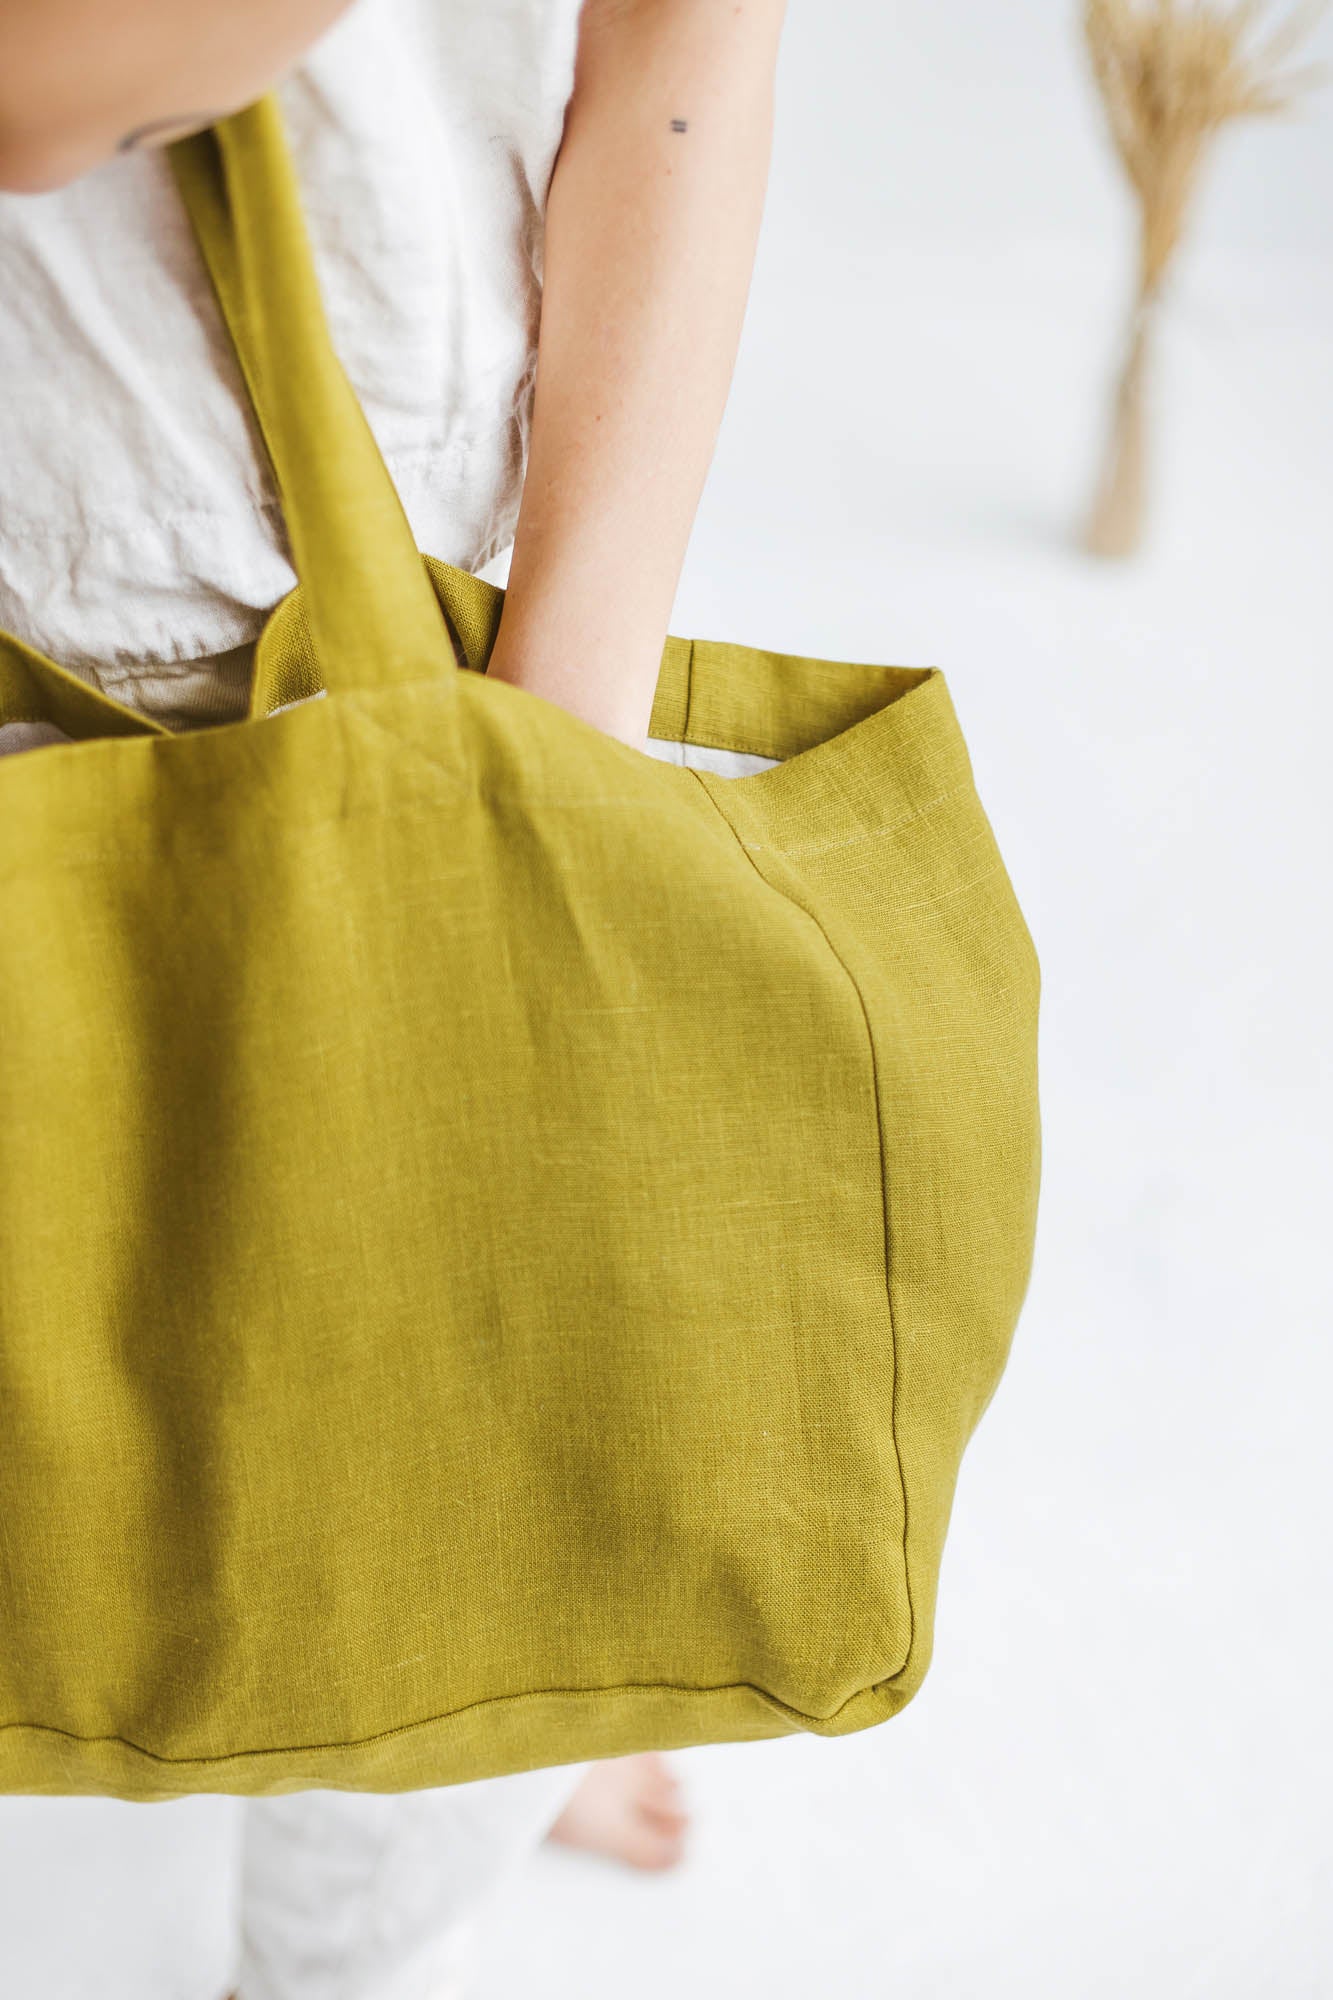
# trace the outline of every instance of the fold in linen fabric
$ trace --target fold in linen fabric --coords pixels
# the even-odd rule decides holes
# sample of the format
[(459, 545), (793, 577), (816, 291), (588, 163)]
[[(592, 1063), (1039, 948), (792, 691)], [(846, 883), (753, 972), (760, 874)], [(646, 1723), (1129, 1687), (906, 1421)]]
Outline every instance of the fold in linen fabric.
[[(756, 754), (684, 743), (676, 740), (649, 738), (643, 747), (646, 752), (662, 761), (690, 768), (706, 770), (723, 777), (740, 777), (770, 767), (780, 760)], [(47, 722), (16, 722), (0, 725), (0, 756), (70, 741), (63, 732)]]

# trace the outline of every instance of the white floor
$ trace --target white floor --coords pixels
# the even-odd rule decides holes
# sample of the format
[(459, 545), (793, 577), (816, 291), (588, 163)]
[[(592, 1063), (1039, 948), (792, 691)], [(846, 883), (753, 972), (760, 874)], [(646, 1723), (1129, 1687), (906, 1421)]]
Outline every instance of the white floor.
[[(1162, 349), (1157, 505), (1152, 550), (1133, 568), (1103, 569), (1076, 553), (1071, 528), (1090, 474), (1113, 306), (1101, 260), (1060, 241), (977, 254), (848, 257), (790, 237), (765, 249), (751, 319), (784, 332), (748, 339), (673, 627), (836, 657), (940, 664), (947, 672), (985, 798), (1044, 961), (1045, 1192), (1036, 1273), (1010, 1368), (966, 1458), (941, 1585), (935, 1661), (924, 1691), (899, 1720), (863, 1736), (694, 1752), (680, 1759), (699, 1818), (691, 1861), (671, 1878), (638, 1881), (563, 1854), (543, 1854), (506, 1903), (476, 2000), (813, 2000), (1122, 2000), (1326, 2000), (1333, 1991), (1333, 1728), (1329, 1716), (1330, 1097), (1328, 971), (1333, 594), (1333, 283), (1323, 270), (1276, 257), (1190, 266)], [(0, 1995), (17, 2000), (209, 2000), (229, 1972), (233, 1802), (207, 1799), (166, 1805), (0, 1800)], [(126, 1931), (121, 1890), (148, 1879), (161, 1914)]]

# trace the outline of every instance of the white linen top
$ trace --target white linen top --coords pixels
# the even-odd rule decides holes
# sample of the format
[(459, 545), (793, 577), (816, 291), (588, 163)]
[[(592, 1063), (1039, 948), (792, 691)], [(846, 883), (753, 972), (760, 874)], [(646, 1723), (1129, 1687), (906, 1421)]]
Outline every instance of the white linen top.
[[(116, 696), (177, 727), (244, 714), (249, 651), (270, 609), (294, 584), (273, 479), (225, 328), (164, 153), (149, 151), (115, 158), (66, 188), (42, 194), (0, 194), (0, 625)], [(511, 545), (527, 455), (541, 288), (544, 205), (573, 82), (580, 0), (357, 0), (278, 86), (332, 335), (393, 476), (421, 549), (479, 572)]]

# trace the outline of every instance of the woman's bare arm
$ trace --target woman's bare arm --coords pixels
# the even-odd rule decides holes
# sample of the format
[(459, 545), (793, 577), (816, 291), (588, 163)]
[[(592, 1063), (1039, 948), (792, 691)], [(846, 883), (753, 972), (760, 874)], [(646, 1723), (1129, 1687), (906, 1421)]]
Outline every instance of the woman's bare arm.
[(487, 674), (521, 685), (630, 743), (643, 743), (679, 573), (729, 390), (752, 271), (770, 157), (774, 75), (784, 0), (584, 0), (575, 81), (547, 201), (543, 300), (528, 463), (502, 620)]

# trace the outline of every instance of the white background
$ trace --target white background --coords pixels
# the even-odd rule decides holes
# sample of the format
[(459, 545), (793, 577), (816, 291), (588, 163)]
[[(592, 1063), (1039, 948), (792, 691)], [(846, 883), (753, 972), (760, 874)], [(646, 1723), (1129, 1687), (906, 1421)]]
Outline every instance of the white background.
[[(1333, 91), (1292, 122), (1238, 129), (1219, 148), (1177, 276), (1157, 373), (1153, 536), (1135, 564), (1105, 567), (1078, 553), (1074, 534), (1091, 482), (1131, 258), (1130, 211), (1102, 136), (1070, 5), (790, 0), (771, 193), (736, 381), (672, 629), (839, 658), (937, 664), (946, 670), (985, 799), (1043, 959), (1044, 1196), (1034, 1280), (1007, 1374), (967, 1453), (941, 1579), (935, 1657), (925, 1688), (901, 1718), (862, 1736), (696, 1751), (678, 1759), (697, 1817), (689, 1863), (651, 1881), (547, 1851), (514, 1887), (495, 1925), (478, 2000), (823, 2000), (1206, 2000), (1326, 2000), (1333, 1991), (1333, 1725), (1330, 1721), (1329, 875), (1333, 481)], [(41, 1940), (45, 2000), (200, 2000), (227, 1980), (226, 1827), (209, 1800), (124, 1810), (112, 1802), (0, 1801), (0, 1909), (13, 1956)], [(120, 1935), (107, 1818), (119, 1814), (121, 1860), (161, 1886), (152, 1934)], [(212, 1869), (218, 1905), (201, 1920), (197, 1882)]]

